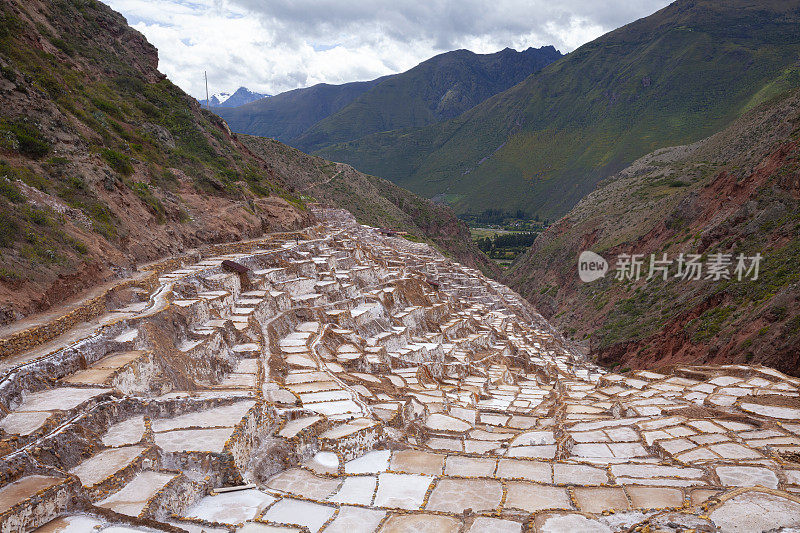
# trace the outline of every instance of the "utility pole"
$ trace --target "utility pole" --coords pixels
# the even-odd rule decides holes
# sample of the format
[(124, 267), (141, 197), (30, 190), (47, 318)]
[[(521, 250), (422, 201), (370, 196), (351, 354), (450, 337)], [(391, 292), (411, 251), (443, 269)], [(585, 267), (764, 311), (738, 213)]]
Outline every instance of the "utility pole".
[(207, 73), (208, 72), (204, 71), (205, 83), (206, 93), (207, 99), (206, 97), (207, 110), (211, 111), (210, 110), (210, 102), (209, 98), (208, 87)]

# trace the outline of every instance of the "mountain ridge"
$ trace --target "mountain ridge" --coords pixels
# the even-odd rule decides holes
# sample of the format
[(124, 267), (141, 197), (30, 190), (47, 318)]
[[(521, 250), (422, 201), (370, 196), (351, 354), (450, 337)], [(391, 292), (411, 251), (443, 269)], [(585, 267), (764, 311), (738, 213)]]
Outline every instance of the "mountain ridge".
[(654, 14), (617, 29), (573, 51), (509, 89), (490, 98), (456, 118), (428, 126), (374, 134), (317, 150), (317, 155), (343, 161), (363, 171), (383, 176), (423, 196), (441, 198), (463, 213), (498, 207), (511, 212), (521, 209), (544, 218), (557, 219), (604, 178), (658, 147), (697, 141), (724, 127), (748, 108), (790, 86), (800, 84), (800, 31), (800, 2), (754, 2), (734, 0), (723, 2), (679, 0)]
[(318, 122), (290, 143), (304, 151), (313, 152), (335, 143), (348, 141), (373, 133), (407, 127), (420, 127), (458, 116), (488, 98), (516, 84), (561, 56), (553, 46), (548, 45), (537, 49), (531, 47), (519, 52), (509, 48), (490, 54), (479, 54), (463, 49), (456, 50), (437, 55), (402, 73), (389, 77), (357, 98), (346, 107)]
[(275, 138), (306, 151), (311, 151), (337, 141), (359, 137), (365, 134), (410, 125), (424, 125), (458, 115), (491, 95), (507, 88), (560, 56), (553, 46), (545, 46), (538, 49), (529, 48), (521, 52), (508, 48), (492, 54), (478, 54), (462, 49), (439, 54), (404, 72), (367, 81), (336, 85), (319, 84), (309, 88), (292, 90), (272, 97), (268, 100), (234, 109), (216, 109), (236, 132)]
[(383, 78), (369, 81), (353, 82), (340, 85), (333, 85), (321, 83), (308, 88), (291, 90), (265, 99), (229, 109), (218, 108), (214, 111), (227, 121), (233, 131), (273, 138), (282, 142), (286, 142), (301, 134), (312, 125), (347, 105), (361, 94), (371, 88)]

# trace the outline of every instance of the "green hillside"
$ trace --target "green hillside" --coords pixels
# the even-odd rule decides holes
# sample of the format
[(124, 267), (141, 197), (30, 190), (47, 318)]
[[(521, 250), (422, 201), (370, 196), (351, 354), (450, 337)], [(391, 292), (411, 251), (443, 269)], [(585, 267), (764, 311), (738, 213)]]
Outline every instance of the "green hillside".
[[(503, 280), (534, 304), (536, 308), (574, 339), (587, 341), (594, 356), (604, 364), (648, 368), (683, 361), (698, 363), (762, 363), (796, 375), (800, 369), (800, 265), (797, 261), (800, 245), (800, 93), (797, 89), (750, 110), (723, 131), (694, 144), (661, 149), (646, 156), (607, 180), (537, 238), (532, 248), (505, 271)], [(611, 268), (604, 278), (586, 284), (578, 276), (578, 254), (587, 249), (604, 256)], [(618, 255), (641, 254), (643, 261), (640, 280), (617, 280)], [(679, 254), (696, 254), (704, 266), (700, 279), (686, 280), (677, 275)], [(739, 279), (735, 272), (739, 253), (749, 258), (761, 253), (758, 278), (750, 274)], [(727, 278), (715, 279), (708, 267), (718, 253), (731, 259)], [(674, 261), (665, 280), (658, 270), (649, 281), (650, 255)]]
[(460, 212), (499, 208), (509, 211), (521, 209), (544, 218), (557, 218), (595, 187), (598, 181), (656, 148), (695, 141), (723, 128), (747, 109), (790, 86), (800, 84), (800, 4), (798, 0), (762, 2), (744, 1), (680, 0), (656, 13), (616, 30), (580, 48), (508, 90), (489, 99), (455, 119), (430, 126), (377, 134), (318, 150), (321, 156), (350, 163), (362, 171), (382, 176), (425, 196), (446, 200)]

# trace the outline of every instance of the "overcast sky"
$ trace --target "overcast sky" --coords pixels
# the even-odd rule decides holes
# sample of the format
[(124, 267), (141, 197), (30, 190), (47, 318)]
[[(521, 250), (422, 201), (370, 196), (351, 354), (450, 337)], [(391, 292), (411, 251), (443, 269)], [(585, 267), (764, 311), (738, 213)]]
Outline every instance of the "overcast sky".
[(385, 74), (401, 72), (438, 53), (463, 48), (480, 53), (490, 53), (508, 47), (520, 50), (552, 44), (564, 54), (614, 28), (652, 13), (668, 4), (665, 0), (231, 0), (103, 0), (121, 13), (159, 49), (160, 69), (175, 83), (194, 96), (204, 98), (203, 70), (208, 71), (210, 93), (232, 91), (242, 85), (259, 92), (273, 94), (322, 82), (335, 83), (373, 79)]

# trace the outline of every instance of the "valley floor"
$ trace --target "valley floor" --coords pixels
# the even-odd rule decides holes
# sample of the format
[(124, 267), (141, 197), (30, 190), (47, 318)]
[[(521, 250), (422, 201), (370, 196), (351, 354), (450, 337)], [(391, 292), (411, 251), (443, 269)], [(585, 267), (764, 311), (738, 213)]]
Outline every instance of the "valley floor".
[(155, 265), (131, 287), (133, 299), (42, 344), (36, 338), (42, 327), (20, 332), (0, 360), (0, 531), (40, 531), (371, 532), (672, 531), (757, 531), (800, 526), (800, 380), (762, 366), (675, 366), (668, 372), (610, 373), (573, 353), (554, 329), (524, 300), (508, 288), (440, 255), (427, 245), (383, 235), (357, 223), (346, 211), (317, 209), (320, 226), (215, 248), (215, 254)]

